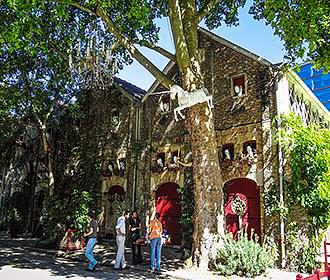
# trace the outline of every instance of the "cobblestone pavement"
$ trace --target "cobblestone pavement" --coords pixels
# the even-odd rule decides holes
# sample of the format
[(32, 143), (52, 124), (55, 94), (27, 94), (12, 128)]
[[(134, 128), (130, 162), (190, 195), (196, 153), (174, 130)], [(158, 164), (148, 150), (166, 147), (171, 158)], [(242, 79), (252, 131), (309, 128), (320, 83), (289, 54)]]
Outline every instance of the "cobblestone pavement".
[(134, 269), (130, 269), (117, 272), (112, 267), (106, 266), (99, 267), (96, 272), (89, 272), (84, 270), (82, 263), (71, 259), (59, 258), (49, 254), (21, 247), (7, 246), (2, 243), (0, 245), (0, 279), (9, 280), (46, 280), (51, 279), (58, 280), (63, 279), (78, 280), (83, 279), (87, 280), (94, 279), (140, 279), (144, 280), (153, 279), (179, 279), (166, 275), (154, 275), (144, 271)]

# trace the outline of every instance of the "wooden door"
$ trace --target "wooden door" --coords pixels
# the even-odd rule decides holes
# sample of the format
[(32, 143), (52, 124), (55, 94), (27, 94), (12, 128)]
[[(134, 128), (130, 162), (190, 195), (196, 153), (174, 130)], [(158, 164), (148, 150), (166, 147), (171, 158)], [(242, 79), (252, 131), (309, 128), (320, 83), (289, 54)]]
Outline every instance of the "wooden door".
[(259, 188), (256, 183), (252, 180), (245, 178), (238, 178), (230, 181), (225, 184), (225, 206), (226, 228), (227, 232), (232, 232), (236, 238), (239, 228), (239, 220), (238, 216), (233, 209), (233, 201), (237, 198), (245, 202), (246, 208), (245, 212), (242, 217), (242, 228), (248, 227), (248, 232), (250, 235), (252, 227), (255, 233), (259, 236), (259, 241), (261, 236), (261, 230), (260, 207), (260, 195)]
[(174, 183), (165, 183), (158, 188), (156, 194), (156, 211), (160, 213), (160, 220), (162, 223), (164, 231), (165, 229), (171, 237), (171, 244), (176, 245), (181, 245), (181, 226), (180, 222), (181, 212), (181, 197), (177, 190), (179, 186)]

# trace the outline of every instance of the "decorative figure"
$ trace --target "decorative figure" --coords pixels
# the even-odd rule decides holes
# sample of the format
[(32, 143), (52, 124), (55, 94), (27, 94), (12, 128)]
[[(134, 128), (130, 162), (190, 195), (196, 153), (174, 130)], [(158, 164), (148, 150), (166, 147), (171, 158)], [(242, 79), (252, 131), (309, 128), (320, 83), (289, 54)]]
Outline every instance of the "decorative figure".
[(157, 164), (158, 168), (163, 169), (164, 168), (164, 164), (162, 159), (160, 156), (157, 160)]
[(111, 161), (108, 165), (109, 176), (113, 176), (114, 174), (114, 169), (113, 164)]
[(170, 111), (170, 99), (169, 95), (162, 95), (159, 100), (158, 102), (162, 113), (166, 113)]
[(179, 114), (182, 119), (185, 119), (185, 117), (181, 112), (183, 109), (191, 107), (199, 103), (207, 102), (209, 108), (212, 109), (213, 107), (212, 96), (208, 96), (208, 92), (206, 88), (200, 89), (198, 89), (192, 92), (188, 93), (181, 88), (181, 87), (177, 85), (173, 85), (170, 90), (171, 93), (170, 96), (173, 101), (178, 95), (178, 102), (179, 106), (178, 107), (174, 109), (175, 120), (178, 121), (177, 113), (178, 114)]
[(224, 154), (225, 155), (224, 159), (227, 160), (231, 160), (231, 156), (229, 150), (227, 149), (225, 149)]
[(236, 95), (240, 97), (240, 95), (241, 97), (243, 93), (243, 89), (242, 86), (238, 85), (235, 85), (234, 87), (234, 91)]
[(254, 154), (253, 153), (252, 148), (249, 144), (246, 149), (247, 151), (247, 157), (250, 158), (254, 158)]
[(231, 205), (232, 211), (233, 213), (238, 215), (239, 221), (239, 229), (242, 229), (242, 218), (246, 211), (246, 201), (244, 201), (241, 197), (237, 195), (233, 201), (232, 201)]
[(123, 159), (118, 160), (118, 168), (120, 172), (120, 176), (123, 176), (124, 175), (126, 166), (125, 165), (125, 158), (121, 158)]
[(243, 155), (242, 158), (243, 160), (247, 160), (248, 162), (248, 164), (252, 164), (257, 162), (257, 155), (256, 150), (252, 149), (252, 148), (249, 144), (246, 148), (246, 155)]
[(183, 163), (182, 160), (181, 162), (179, 157), (176, 161), (176, 162), (181, 165), (185, 167), (190, 167), (192, 166), (192, 162), (189, 162), (191, 158), (192, 154), (191, 150), (185, 157)]

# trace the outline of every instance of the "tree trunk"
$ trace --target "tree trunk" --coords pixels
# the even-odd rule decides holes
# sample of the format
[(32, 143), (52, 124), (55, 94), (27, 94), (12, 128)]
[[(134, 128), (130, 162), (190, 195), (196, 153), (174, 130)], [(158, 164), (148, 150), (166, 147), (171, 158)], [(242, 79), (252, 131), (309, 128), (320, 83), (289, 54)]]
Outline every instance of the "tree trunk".
[(49, 180), (48, 187), (49, 187), (49, 191), (48, 193), (49, 197), (52, 197), (54, 194), (54, 180), (53, 167), (52, 163), (51, 152), (47, 135), (46, 126), (45, 124), (41, 124), (41, 133), (43, 148), (45, 155), (47, 158), (47, 163)]
[(224, 235), (223, 196), (223, 192), (222, 188), (223, 184), (219, 163), (218, 156), (216, 138), (212, 113), (209, 109), (206, 104), (201, 104), (190, 108), (187, 121), (187, 126), (191, 139), (192, 147), (194, 174), (193, 172), (194, 188), (195, 212), (193, 218), (194, 227), (193, 242), (193, 264), (203, 270), (208, 270), (209, 261), (215, 258), (215, 251), (219, 244), (218, 237)]

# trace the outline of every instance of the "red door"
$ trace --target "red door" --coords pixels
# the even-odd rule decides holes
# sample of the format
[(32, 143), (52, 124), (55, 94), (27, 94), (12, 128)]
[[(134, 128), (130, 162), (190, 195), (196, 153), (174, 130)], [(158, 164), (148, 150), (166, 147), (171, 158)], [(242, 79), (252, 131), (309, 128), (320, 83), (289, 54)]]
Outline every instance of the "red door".
[(239, 227), (239, 217), (236, 210), (234, 201), (240, 200), (245, 207), (244, 213), (242, 216), (242, 228), (248, 227), (248, 232), (250, 235), (252, 227), (255, 233), (259, 236), (259, 241), (261, 236), (261, 230), (260, 207), (260, 195), (259, 188), (254, 181), (246, 178), (240, 178), (238, 179), (234, 179), (226, 183), (224, 188), (225, 192), (225, 206), (226, 228), (227, 232), (232, 232), (236, 238)]
[(175, 245), (181, 245), (181, 226), (180, 222), (181, 212), (181, 197), (177, 190), (179, 186), (174, 183), (165, 183), (159, 187), (156, 193), (156, 211), (160, 213), (160, 220), (163, 226), (163, 230), (166, 230), (171, 237), (171, 243)]

